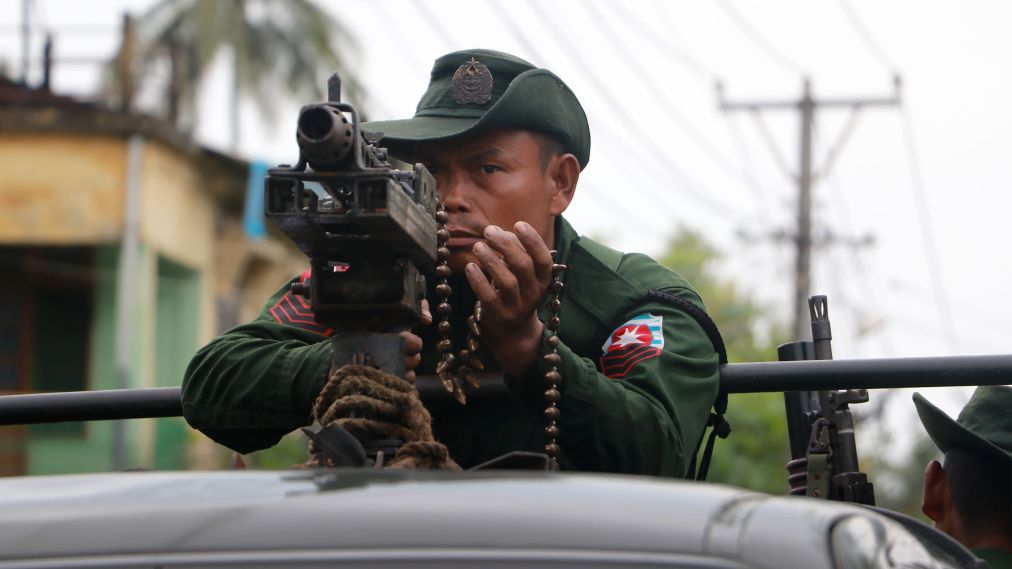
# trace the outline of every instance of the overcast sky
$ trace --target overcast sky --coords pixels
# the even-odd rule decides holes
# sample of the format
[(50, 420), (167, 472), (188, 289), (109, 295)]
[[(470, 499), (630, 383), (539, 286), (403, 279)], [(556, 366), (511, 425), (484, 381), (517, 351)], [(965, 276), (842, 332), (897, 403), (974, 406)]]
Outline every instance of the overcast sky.
[[(1001, 0), (892, 1), (854, 0), (574, 1), (342, 0), (322, 3), (354, 31), (362, 50), (354, 63), (370, 97), (365, 102), (376, 119), (410, 117), (435, 57), (458, 48), (484, 47), (512, 52), (559, 74), (583, 102), (592, 126), (593, 150), (568, 216), (579, 231), (599, 237), (618, 249), (658, 254), (677, 226), (697, 229), (726, 253), (721, 272), (787, 319), (793, 257), (788, 244), (769, 237), (794, 228), (799, 121), (794, 110), (724, 113), (719, 110), (714, 81), (722, 80), (727, 101), (797, 100), (804, 76), (810, 77), (816, 99), (885, 99), (894, 96), (893, 73), (903, 76), (902, 107), (864, 108), (843, 145), (835, 144), (851, 116), (847, 108), (820, 108), (816, 117), (815, 162), (820, 171), (831, 148), (839, 149), (828, 176), (819, 177), (814, 192), (816, 233), (835, 235), (837, 244), (815, 250), (813, 293), (829, 294), (837, 358), (1008, 353), (1012, 316), (1008, 298), (1012, 277), (1006, 248), (1012, 243), (1010, 133), (1012, 129), (1012, 77), (1010, 70), (1012, 3)], [(141, 12), (151, 0), (35, 0), (32, 21), (57, 33), (56, 57), (107, 58), (117, 45), (121, 11)], [(240, 155), (276, 163), (295, 161), (294, 121), (300, 101), (280, 102), (276, 125), (266, 124), (246, 105)], [(228, 149), (226, 57), (221, 57), (219, 72), (203, 85), (199, 138), (209, 146)], [(18, 30), (21, 2), (8, 0), (0, 22), (0, 55), (9, 71), (20, 71), (21, 51)], [(86, 95), (98, 85), (97, 66), (70, 63), (55, 68), (56, 90)], [(953, 412), (961, 403), (940, 402)], [(853, 245), (869, 236), (874, 244)]]

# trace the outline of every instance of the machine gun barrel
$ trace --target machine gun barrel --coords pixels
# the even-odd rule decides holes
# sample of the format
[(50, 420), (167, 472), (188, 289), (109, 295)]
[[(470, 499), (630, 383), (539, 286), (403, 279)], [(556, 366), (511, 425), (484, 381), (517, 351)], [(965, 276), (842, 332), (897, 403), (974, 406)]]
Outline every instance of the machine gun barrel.
[[(983, 356), (964, 356), (744, 363), (727, 364), (720, 367), (720, 386), (729, 393), (770, 392), (825, 389), (938, 387), (951, 386), (1003, 385), (1012, 382), (1012, 355), (987, 355)], [(28, 394), (0, 396), (0, 425), (181, 416), (182, 412), (179, 387)], [(478, 375), (483, 387), (474, 393), (474, 401), (508, 401), (508, 391), (498, 374), (487, 373)], [(420, 376), (416, 381), (420, 396), (427, 405), (447, 402), (451, 399), (434, 376)]]
[(331, 104), (324, 103), (305, 106), (301, 109), (297, 124), (297, 142), (305, 158), (314, 170), (333, 170), (338, 168), (350, 158), (355, 145), (355, 129), (346, 116), (338, 108)]

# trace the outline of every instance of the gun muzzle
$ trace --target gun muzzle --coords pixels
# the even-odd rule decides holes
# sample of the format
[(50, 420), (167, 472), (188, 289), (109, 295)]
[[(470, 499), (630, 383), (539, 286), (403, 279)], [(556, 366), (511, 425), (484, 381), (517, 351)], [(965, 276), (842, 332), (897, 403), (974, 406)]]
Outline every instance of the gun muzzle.
[(326, 104), (304, 106), (299, 115), (297, 131), (297, 142), (306, 160), (315, 171), (333, 170), (339, 168), (351, 155), (354, 144), (353, 126), (345, 115), (337, 109)]

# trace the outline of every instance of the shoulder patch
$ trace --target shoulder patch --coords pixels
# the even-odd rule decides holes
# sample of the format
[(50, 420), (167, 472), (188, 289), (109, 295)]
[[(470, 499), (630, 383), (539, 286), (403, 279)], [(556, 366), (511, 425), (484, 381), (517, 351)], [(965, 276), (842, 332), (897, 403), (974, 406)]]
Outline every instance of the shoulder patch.
[[(306, 299), (289, 291), (285, 293), (269, 311), (271, 315), (278, 323), (316, 333), (325, 336), (332, 336), (333, 329), (316, 322), (311, 307)], [(308, 270), (300, 276), (300, 280), (305, 280), (310, 275)]]
[(626, 376), (633, 366), (643, 361), (659, 356), (664, 346), (663, 316), (644, 313), (629, 320), (614, 330), (602, 346), (602, 355), (599, 360), (602, 373), (611, 378), (618, 379)]

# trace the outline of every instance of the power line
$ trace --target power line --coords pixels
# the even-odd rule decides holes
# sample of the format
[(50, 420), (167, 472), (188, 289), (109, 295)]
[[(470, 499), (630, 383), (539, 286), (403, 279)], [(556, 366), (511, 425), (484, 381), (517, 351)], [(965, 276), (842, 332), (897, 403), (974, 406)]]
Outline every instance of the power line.
[[(499, 16), (514, 37), (533, 58), (540, 61), (547, 61), (536, 46), (530, 42), (523, 30), (519, 27), (507, 10), (503, 9), (497, 0), (489, 0), (489, 5)], [(634, 161), (625, 153), (619, 153), (614, 156), (629, 166), (628, 171), (641, 178), (643, 183), (641, 187), (665, 201), (672, 199), (669, 194), (654, 192), (658, 180), (666, 178), (663, 176), (650, 178), (643, 171), (643, 163)], [(617, 140), (622, 140), (627, 148), (640, 147), (635, 142), (630, 140), (625, 130), (611, 128), (610, 123), (606, 120), (601, 122), (608, 137)], [(670, 163), (670, 160), (665, 159), (655, 163), (655, 168), (663, 164), (679, 173)], [(594, 83), (607, 98), (610, 94), (599, 83)], [(603, 113), (602, 118), (610, 119), (611, 115)], [(611, 108), (615, 108), (614, 100), (610, 99)], [(594, 79), (592, 73), (590, 78)], [(540, 15), (544, 18), (544, 14)]]
[(831, 170), (844, 145), (855, 127), (861, 111), (862, 107), (859, 105), (852, 107), (846, 123), (836, 138), (827, 151), (821, 167), (819, 170), (819, 175), (827, 178)]
[[(679, 63), (685, 68), (694, 74), (700, 79), (710, 83), (715, 74), (684, 49), (678, 48), (669, 42), (668, 38), (648, 27), (634, 22), (630, 16), (631, 11), (624, 9), (620, 6), (616, 10), (609, 9), (616, 5), (605, 2), (602, 6), (612, 15), (623, 21), (628, 28), (632, 28), (636, 34), (643, 36), (651, 45), (662, 47), (666, 54), (673, 56), (673, 60)], [(670, 33), (674, 29), (669, 22), (665, 26)], [(589, 6), (591, 1), (587, 1), (583, 6)]]
[(752, 194), (756, 202), (756, 207), (760, 212), (763, 220), (770, 220), (771, 216), (768, 203), (764, 195), (768, 193), (765, 188), (758, 180), (755, 174), (753, 162), (742, 132), (733, 118), (729, 117), (724, 122), (727, 127), (729, 136), (736, 149), (738, 156), (739, 168), (742, 173), (746, 186), (753, 190)]
[(773, 137), (760, 112), (756, 109), (751, 109), (751, 116), (762, 138), (773, 157), (775, 162), (783, 175), (792, 182), (796, 181), (796, 175), (792, 170), (787, 161)]
[[(644, 171), (645, 162), (633, 160), (626, 152), (615, 153), (614, 158), (626, 165), (626, 171), (641, 179), (639, 187), (665, 202), (677, 212), (679, 205), (670, 194), (656, 191), (658, 180), (664, 180), (670, 177), (666, 173), (659, 176), (648, 176)], [(534, 44), (530, 42), (524, 30), (519, 27), (510, 13), (501, 6), (497, 0), (489, 0), (488, 4), (505, 24), (513, 36), (533, 59), (544, 62), (548, 61)], [(609, 120), (614, 117), (607, 113), (601, 115), (603, 120), (597, 123), (605, 132), (607, 138), (623, 141), (623, 145), (627, 148), (636, 148), (641, 147), (627, 133), (627, 129), (619, 128), (612, 128)], [(656, 169), (663, 165), (677, 175), (681, 173), (672, 165), (670, 160), (664, 159), (648, 163)], [(610, 94), (599, 83), (594, 83), (607, 98)], [(689, 189), (689, 182), (683, 178), (684, 188)], [(617, 108), (613, 99), (609, 103), (611, 108)], [(649, 147), (653, 153), (659, 154), (654, 147)], [(631, 123), (627, 119), (627, 126)], [(544, 14), (540, 15), (544, 20)]]
[[(672, 102), (670, 93), (664, 93), (655, 81), (646, 81), (641, 83), (667, 114), (671, 120), (678, 124), (701, 149), (718, 165), (732, 171), (739, 168), (735, 161), (725, 156), (690, 120), (682, 114)], [(641, 57), (631, 53), (623, 43), (615, 41), (613, 35), (609, 33), (602, 34), (617, 53), (621, 56), (625, 63), (633, 69), (638, 77), (652, 78), (652, 74), (641, 65), (640, 61)], [(594, 21), (598, 28), (607, 32), (601, 22), (603, 18), (592, 0), (587, 0), (581, 4)]]
[(865, 45), (879, 61), (892, 72), (897, 73), (897, 67), (893, 61), (866, 27), (851, 4), (849, 0), (838, 0), (838, 3), (847, 17), (849, 22)]
[(452, 35), (448, 31), (442, 24), (433, 14), (425, 3), (420, 0), (411, 0), (412, 5), (425, 21), (429, 29), (434, 32), (437, 37), (444, 45), (448, 49), (453, 49)]
[(951, 350), (959, 354), (960, 350), (951, 310), (945, 288), (928, 205), (912, 122), (908, 111), (905, 106), (900, 109), (904, 143), (907, 153), (909, 170), (923, 245), (927, 259), (929, 276), (940, 322)]
[[(590, 200), (603, 209), (614, 212), (619, 212), (628, 218), (644, 221), (643, 216), (628, 207), (619, 200), (615, 199), (614, 194), (604, 191), (598, 191), (597, 186), (585, 179), (580, 185), (591, 190), (591, 194), (587, 196)], [(502, 9), (495, 0), (490, 0), (489, 5), (497, 12), (510, 29), (514, 37), (521, 43), (522, 47), (536, 59), (544, 60), (538, 50), (528, 39), (518, 27), (508, 13)], [(632, 165), (629, 171), (643, 178), (644, 183), (642, 187), (651, 188), (651, 179), (643, 174), (641, 169)], [(622, 158), (628, 158), (623, 153)]]
[(784, 54), (747, 22), (728, 0), (719, 0), (718, 4), (724, 12), (741, 31), (771, 59), (794, 72), (804, 75), (808, 75), (806, 68)]
[[(683, 171), (675, 165), (671, 157), (663, 155), (656, 146), (635, 144), (630, 146), (641, 148), (651, 155), (652, 159), (682, 179), (681, 189), (690, 194), (700, 203), (721, 215), (735, 214), (739, 217), (743, 217), (735, 208), (721, 202), (698, 188), (697, 184)], [(554, 36), (570, 58), (580, 69), (584, 77), (592, 83), (599, 95), (605, 98), (613, 115), (625, 122), (627, 127), (636, 123), (623, 104), (615, 98), (607, 87), (601, 83), (594, 70), (590, 69), (584, 59), (566, 39), (565, 34), (555, 34)], [(523, 35), (507, 11), (502, 9), (495, 0), (491, 0), (491, 5), (495, 7), (516, 35)], [(530, 7), (543, 22), (552, 22), (536, 0), (527, 2)], [(532, 49), (532, 54), (537, 51)]]
[[(854, 271), (842, 273), (851, 277), (863, 301), (869, 304), (873, 313), (883, 315), (885, 314), (875, 288), (870, 283), (869, 274), (865, 265), (859, 257), (859, 247), (851, 246), (846, 248), (847, 253), (846, 258)], [(839, 185), (835, 177), (829, 176), (829, 168), (824, 167), (822, 179), (830, 189), (829, 194), (836, 203), (838, 207), (831, 209), (838, 218), (838, 223), (844, 227), (850, 228), (854, 227), (845, 192)], [(888, 357), (896, 355), (895, 348), (887, 327), (881, 331), (882, 347), (884, 355)], [(819, 146), (820, 132), (817, 121), (813, 127), (813, 139)]]
[[(587, 180), (580, 182), (579, 186), (588, 188), (593, 194), (589, 201), (597, 206), (604, 212), (609, 214), (613, 214), (617, 212), (624, 216), (624, 219), (636, 219), (642, 221), (646, 221), (639, 213), (631, 209), (624, 203), (619, 200), (614, 199), (614, 195), (606, 190), (602, 190), (596, 183)], [(658, 226), (653, 220), (647, 222), (653, 232), (662, 235), (667, 235), (669, 229)]]
[(374, 1), (366, 3), (375, 9), (381, 21), (386, 25), (395, 28), (386, 35), (391, 38), (398, 51), (409, 63), (413, 68), (424, 69), (426, 64), (417, 57), (417, 51), (410, 48), (405, 40), (405, 36), (400, 33), (397, 29), (398, 18), (390, 16), (384, 6), (384, 2), (380, 1)]
[[(949, 304), (957, 309), (961, 314), (965, 314), (977, 323), (982, 323), (996, 330), (1008, 330), (1010, 323), (993, 312), (987, 309), (983, 309), (968, 302), (950, 299)], [(905, 295), (911, 294), (929, 296), (933, 296), (929, 286), (925, 286), (919, 281), (907, 280), (896, 276), (891, 277), (891, 283), (894, 288), (901, 289)]]

